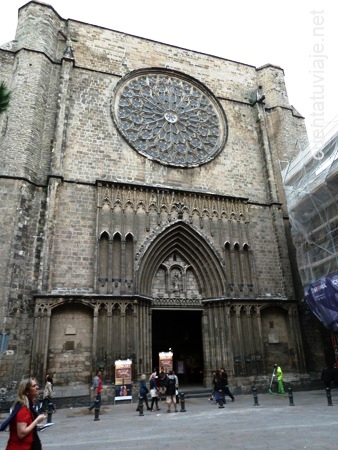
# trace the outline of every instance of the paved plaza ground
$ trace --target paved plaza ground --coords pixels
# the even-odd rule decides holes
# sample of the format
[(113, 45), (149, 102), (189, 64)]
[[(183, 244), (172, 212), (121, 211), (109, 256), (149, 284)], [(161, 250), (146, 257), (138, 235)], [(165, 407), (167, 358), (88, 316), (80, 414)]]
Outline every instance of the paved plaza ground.
[[(140, 416), (136, 409), (136, 404), (124, 403), (115, 405), (103, 406), (100, 412), (99, 421), (94, 421), (94, 412), (89, 412), (87, 408), (70, 408), (60, 409), (53, 416), (54, 425), (39, 434), (44, 450), (55, 450), (152, 449), (218, 449), (293, 450), (306, 449), (317, 450), (338, 449), (338, 391), (332, 391), (332, 406), (328, 404), (325, 390), (293, 392), (293, 407), (287, 394), (283, 396), (264, 394), (258, 394), (258, 407), (252, 395), (237, 395), (235, 402), (228, 401), (223, 410), (206, 398), (188, 398), (185, 402), (186, 412), (167, 413), (166, 405), (161, 403), (161, 410), (157, 412), (144, 411), (144, 416)], [(0, 436), (0, 448), (4, 450), (8, 437), (8, 432), (2, 432)]]

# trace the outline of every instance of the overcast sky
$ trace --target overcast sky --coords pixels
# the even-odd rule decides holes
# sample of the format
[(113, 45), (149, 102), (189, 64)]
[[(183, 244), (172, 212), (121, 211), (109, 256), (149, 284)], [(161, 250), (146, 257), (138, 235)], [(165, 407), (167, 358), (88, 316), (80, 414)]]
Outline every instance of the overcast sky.
[[(44, 2), (53, 6), (61, 18), (77, 20), (169, 44), (252, 65), (258, 67), (268, 63), (280, 66), (284, 69), (289, 101), (305, 118), (310, 141), (318, 139), (318, 132), (332, 127), (333, 120), (337, 127), (338, 113), (337, 100), (338, 50), (338, 2), (334, 0), (287, 0), (281, 1), (253, 0), (209, 0), (205, 2), (194, 0), (172, 0), (168, 1), (150, 0), (52, 0)], [(14, 39), (16, 30), (18, 9), (28, 2), (21, 0), (8, 0), (1, 6), (0, 25), (0, 45)]]

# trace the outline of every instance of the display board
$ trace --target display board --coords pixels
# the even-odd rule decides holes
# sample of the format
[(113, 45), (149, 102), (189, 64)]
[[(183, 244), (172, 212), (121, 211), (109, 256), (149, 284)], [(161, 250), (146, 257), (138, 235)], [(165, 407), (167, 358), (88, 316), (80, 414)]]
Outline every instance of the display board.
[(159, 368), (163, 367), (166, 373), (170, 370), (173, 370), (173, 352), (169, 351), (170, 352), (160, 352), (159, 355)]
[(115, 401), (122, 400), (132, 400), (132, 361), (128, 359), (126, 360), (119, 360), (115, 361)]

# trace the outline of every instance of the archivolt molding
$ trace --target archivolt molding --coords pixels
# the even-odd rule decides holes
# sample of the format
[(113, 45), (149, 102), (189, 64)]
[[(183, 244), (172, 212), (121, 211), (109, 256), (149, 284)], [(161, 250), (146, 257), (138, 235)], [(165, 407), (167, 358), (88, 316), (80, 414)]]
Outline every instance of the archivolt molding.
[(51, 316), (53, 310), (61, 306), (69, 304), (74, 304), (78, 305), (80, 304), (84, 306), (93, 310), (95, 309), (95, 305), (88, 299), (82, 298), (76, 298), (76, 299), (65, 297), (53, 297), (49, 298), (35, 298), (35, 317), (39, 317), (47, 315)]
[(183, 221), (178, 220), (170, 226), (166, 226), (154, 236), (142, 250), (137, 262), (137, 283), (139, 291), (144, 295), (151, 295), (152, 282), (155, 274), (161, 265), (171, 254), (176, 253), (191, 266), (199, 285), (201, 296), (208, 297), (223, 296), (225, 293), (226, 279), (223, 266), (220, 262), (221, 258), (207, 241), (195, 230)]
[(236, 299), (230, 299), (226, 297), (222, 298), (207, 300), (202, 300), (202, 305), (210, 308), (222, 305), (226, 307), (229, 315), (234, 315), (239, 317), (242, 315), (257, 315), (257, 317), (261, 316), (262, 312), (268, 311), (268, 309), (275, 308), (282, 310), (290, 316), (297, 315), (297, 303), (288, 301), (284, 302), (278, 301), (278, 302), (274, 299), (272, 299), (268, 302), (261, 303), (261, 300), (252, 301), (249, 303), (246, 301), (239, 301)]
[(259, 307), (261, 314), (265, 309), (272, 308), (278, 308), (283, 309), (289, 314), (294, 313), (292, 312), (295, 307), (296, 303), (281, 302), (279, 298), (278, 301), (274, 300), (276, 301), (266, 304), (261, 304)]
[(181, 308), (183, 307), (187, 309), (198, 309), (202, 310), (203, 309), (202, 302), (200, 298), (186, 298), (176, 297), (174, 298), (154, 298), (152, 304), (153, 307), (157, 309), (158, 308), (166, 308), (170, 307), (170, 308), (174, 307)]
[(134, 312), (135, 312), (138, 306), (144, 304), (150, 306), (150, 300), (138, 300), (129, 298), (123, 299), (110, 298), (105, 299), (99, 298), (88, 298), (82, 297), (78, 298), (60, 297), (57, 298), (53, 297), (48, 298), (35, 298), (35, 317), (51, 315), (53, 310), (64, 305), (82, 305), (92, 310), (94, 315), (98, 314), (99, 310), (106, 309), (107, 314), (111, 315), (117, 312), (122, 315), (128, 310)]
[(203, 235), (197, 228), (192, 225), (180, 220), (175, 220), (174, 222), (167, 224), (162, 227), (157, 227), (153, 230), (151, 234), (146, 237), (145, 243), (140, 246), (135, 258), (137, 262), (136, 265), (136, 269), (140, 266), (142, 258), (149, 248), (151, 246), (155, 243), (159, 236), (160, 236), (164, 233), (170, 233), (173, 229), (174, 225), (176, 230), (178, 225), (180, 225), (186, 229), (191, 229), (191, 232), (196, 234), (197, 239), (204, 240), (206, 245), (210, 247), (217, 257), (218, 261), (223, 265), (224, 263), (224, 259), (222, 256), (214, 246), (213, 241), (209, 238)]

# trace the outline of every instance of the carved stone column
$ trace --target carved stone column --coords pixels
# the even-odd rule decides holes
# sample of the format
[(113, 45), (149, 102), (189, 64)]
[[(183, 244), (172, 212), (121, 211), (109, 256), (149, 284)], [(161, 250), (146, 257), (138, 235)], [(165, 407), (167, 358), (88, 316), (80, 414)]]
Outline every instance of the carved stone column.
[(94, 359), (97, 352), (97, 338), (98, 320), (98, 305), (96, 304), (94, 308), (93, 315), (93, 332), (92, 351), (92, 355), (93, 359)]
[(300, 332), (298, 314), (296, 305), (292, 305), (288, 310), (289, 327), (292, 333), (292, 341), (295, 347), (295, 355), (297, 359), (296, 361), (297, 365), (296, 370), (303, 371), (305, 370), (305, 361), (304, 354)]
[(49, 344), (50, 328), (51, 314), (51, 310), (50, 305), (47, 309), (47, 314), (45, 320), (46, 321), (45, 326), (44, 346), (43, 355), (44, 353), (43, 370), (44, 374), (46, 374), (48, 369), (47, 365), (48, 363), (48, 352)]
[(106, 332), (107, 340), (107, 351), (108, 355), (111, 355), (112, 353), (112, 338), (111, 340), (112, 332), (112, 307), (111, 303), (108, 304), (107, 315), (107, 328)]
[(237, 338), (238, 344), (240, 351), (240, 355), (242, 363), (243, 363), (245, 357), (244, 352), (242, 335), (241, 316), (241, 305), (236, 305), (236, 320)]
[(212, 361), (211, 357), (210, 334), (209, 329), (210, 331), (210, 325), (209, 310), (205, 308), (202, 313), (202, 337), (204, 356), (203, 354), (204, 360), (205, 374), (204, 379), (204, 383), (205, 387), (210, 385), (211, 378), (211, 374), (213, 369), (211, 365), (211, 361)]
[(121, 289), (121, 294), (126, 293), (126, 242), (124, 238), (122, 238), (121, 243)]
[(126, 315), (125, 310), (126, 306), (127, 305), (123, 304), (121, 312), (120, 321), (121, 319), (121, 349), (122, 355), (125, 355), (126, 349)]
[(261, 319), (260, 308), (257, 308), (257, 327), (258, 331), (259, 339), (260, 350), (262, 358), (262, 371), (265, 372), (265, 363), (264, 346), (263, 341), (262, 324)]

